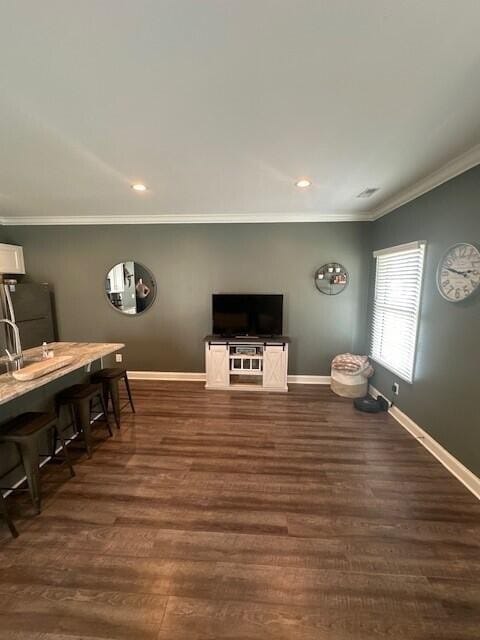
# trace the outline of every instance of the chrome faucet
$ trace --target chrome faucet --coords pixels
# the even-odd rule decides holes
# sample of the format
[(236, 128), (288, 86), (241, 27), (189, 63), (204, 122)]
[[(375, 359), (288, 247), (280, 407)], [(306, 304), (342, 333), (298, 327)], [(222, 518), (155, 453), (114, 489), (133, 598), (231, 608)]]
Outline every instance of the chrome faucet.
[(8, 325), (12, 328), (14, 335), (15, 349), (15, 353), (11, 354), (6, 350), (8, 356), (11, 361), (15, 363), (15, 368), (20, 370), (23, 366), (24, 362), (21, 344), (19, 330), (17, 325), (13, 322), (7, 319), (0, 319), (0, 323), (4, 323)]

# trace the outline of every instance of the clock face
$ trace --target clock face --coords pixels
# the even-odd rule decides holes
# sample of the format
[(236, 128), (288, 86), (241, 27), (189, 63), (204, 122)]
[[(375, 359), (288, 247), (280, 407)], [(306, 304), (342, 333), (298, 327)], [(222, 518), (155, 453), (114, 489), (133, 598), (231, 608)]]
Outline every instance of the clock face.
[(444, 298), (452, 302), (458, 302), (464, 300), (475, 292), (480, 287), (480, 251), (473, 245), (466, 243), (459, 243), (450, 248), (445, 254), (439, 264), (437, 274), (437, 284), (439, 291)]

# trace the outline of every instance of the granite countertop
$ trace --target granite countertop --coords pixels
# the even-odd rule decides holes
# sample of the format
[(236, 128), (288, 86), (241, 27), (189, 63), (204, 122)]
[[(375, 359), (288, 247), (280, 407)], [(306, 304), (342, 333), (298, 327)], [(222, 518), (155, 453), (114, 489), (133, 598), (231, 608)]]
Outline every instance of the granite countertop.
[[(119, 343), (91, 343), (69, 342), (55, 342), (48, 345), (49, 350), (53, 350), (55, 356), (71, 356), (75, 359), (68, 365), (43, 376), (30, 381), (22, 382), (6, 374), (0, 376), (0, 405), (8, 402), (85, 366), (94, 361), (118, 351), (126, 345)], [(40, 360), (42, 353), (42, 347), (37, 347), (23, 352), (25, 359)]]

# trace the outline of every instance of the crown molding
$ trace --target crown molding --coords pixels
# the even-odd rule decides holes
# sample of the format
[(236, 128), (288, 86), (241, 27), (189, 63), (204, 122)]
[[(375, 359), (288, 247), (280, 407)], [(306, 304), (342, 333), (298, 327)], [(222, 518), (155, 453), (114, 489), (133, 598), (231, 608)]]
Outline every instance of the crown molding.
[(6, 216), (0, 218), (0, 224), (5, 226), (86, 225), (175, 224), (218, 224), (277, 223), (322, 222), (348, 222), (357, 221), (369, 222), (369, 216), (368, 212), (334, 212), (330, 213), (316, 212), (297, 212), (293, 213), (266, 213), (244, 214), (240, 213), (224, 214), (157, 214), (147, 215), (143, 214), (123, 215), (119, 214), (80, 216)]
[(480, 143), (444, 165), (434, 172), (418, 181), (411, 186), (395, 194), (392, 198), (388, 199), (370, 213), (368, 217), (370, 221), (374, 221), (428, 192), (455, 177), (480, 164)]
[(0, 225), (7, 226), (113, 225), (182, 224), (236, 224), (281, 223), (332, 222), (364, 222), (375, 221), (402, 206), (457, 176), (480, 164), (480, 144), (478, 144), (432, 173), (386, 200), (374, 210), (350, 212), (346, 211), (330, 212), (253, 213), (157, 214), (135, 214), (131, 215), (117, 214), (78, 216), (0, 216)]

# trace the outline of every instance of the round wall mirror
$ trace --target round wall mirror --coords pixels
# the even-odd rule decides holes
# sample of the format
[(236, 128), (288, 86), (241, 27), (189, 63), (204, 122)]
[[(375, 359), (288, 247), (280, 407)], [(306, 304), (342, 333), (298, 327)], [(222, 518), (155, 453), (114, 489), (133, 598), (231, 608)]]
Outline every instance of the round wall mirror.
[(108, 301), (116, 310), (128, 315), (136, 315), (145, 311), (153, 304), (156, 294), (156, 285), (154, 277), (150, 270), (140, 263), (133, 261), (124, 261), (116, 264), (108, 271), (105, 282), (105, 290)]

